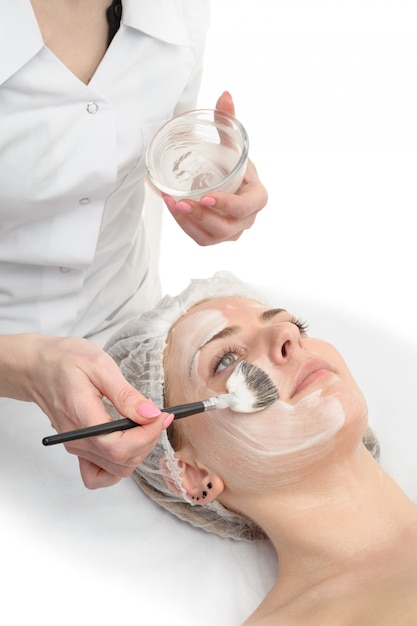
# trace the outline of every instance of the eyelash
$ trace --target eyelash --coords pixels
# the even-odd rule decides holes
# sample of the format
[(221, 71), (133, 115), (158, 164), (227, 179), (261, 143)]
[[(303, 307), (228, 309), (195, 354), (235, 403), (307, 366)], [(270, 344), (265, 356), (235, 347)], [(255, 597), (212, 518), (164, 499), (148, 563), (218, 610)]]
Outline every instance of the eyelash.
[[(232, 354), (239, 357), (233, 360), (233, 362), (225, 366), (222, 371), (223, 371), (232, 365), (240, 357), (242, 357), (244, 353), (243, 349), (237, 346), (229, 346), (228, 348), (224, 348), (221, 353), (215, 359), (212, 369), (212, 373), (215, 374), (219, 373), (218, 369), (224, 357)], [(308, 327), (308, 323), (299, 319), (295, 317), (291, 317), (288, 321), (293, 324), (297, 327), (301, 335), (306, 334)]]
[(300, 333), (301, 334), (305, 334), (307, 331), (309, 327), (308, 323), (299, 319), (295, 317), (292, 317), (289, 321), (297, 327)]
[[(233, 354), (239, 357), (243, 356), (244, 352), (242, 348), (235, 346), (230, 346), (222, 350), (221, 354), (217, 355), (214, 363), (212, 369), (212, 373), (215, 374), (219, 373), (218, 369), (224, 357)], [(232, 364), (239, 359), (237, 357), (233, 362), (225, 366), (222, 371), (223, 371), (232, 365)]]

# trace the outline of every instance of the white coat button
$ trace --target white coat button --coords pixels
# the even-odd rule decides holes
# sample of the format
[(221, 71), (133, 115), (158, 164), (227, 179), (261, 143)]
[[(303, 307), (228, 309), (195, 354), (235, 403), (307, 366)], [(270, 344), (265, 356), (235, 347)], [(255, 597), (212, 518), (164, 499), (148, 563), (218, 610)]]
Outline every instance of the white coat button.
[(98, 105), (97, 103), (93, 101), (94, 102), (89, 102), (87, 105), (87, 109), (88, 113), (93, 114), (95, 114), (98, 110)]
[(60, 266), (59, 269), (61, 273), (68, 273), (70, 272), (70, 268), (65, 266)]
[(90, 198), (86, 197), (79, 199), (79, 204), (82, 205), (86, 205), (90, 203)]

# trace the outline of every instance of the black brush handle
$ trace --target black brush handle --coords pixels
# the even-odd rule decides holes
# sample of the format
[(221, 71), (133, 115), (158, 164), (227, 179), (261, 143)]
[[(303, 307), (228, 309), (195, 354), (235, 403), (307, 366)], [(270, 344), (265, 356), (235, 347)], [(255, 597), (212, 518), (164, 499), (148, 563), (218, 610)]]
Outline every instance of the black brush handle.
[[(122, 419), (66, 432), (60, 433), (43, 438), (42, 442), (44, 446), (48, 446), (60, 443), (65, 443), (71, 441), (110, 433), (114, 432), (127, 430), (141, 425), (127, 418)], [(211, 407), (207, 402), (201, 401), (192, 403), (175, 406), (162, 409), (161, 412), (170, 414), (174, 414), (175, 418), (179, 419), (203, 412)]]

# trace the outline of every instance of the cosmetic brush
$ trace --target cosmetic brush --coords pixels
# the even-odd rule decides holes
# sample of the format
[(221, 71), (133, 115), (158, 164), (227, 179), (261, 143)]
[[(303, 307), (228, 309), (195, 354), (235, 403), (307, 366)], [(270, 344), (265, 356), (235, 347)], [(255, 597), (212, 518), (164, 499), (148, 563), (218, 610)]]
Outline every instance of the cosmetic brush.
[[(268, 375), (256, 365), (240, 361), (226, 383), (227, 393), (201, 401), (164, 408), (160, 411), (175, 415), (175, 420), (215, 409), (222, 409), (229, 408), (235, 412), (246, 413), (256, 412), (265, 409), (278, 400), (278, 391)], [(42, 441), (43, 445), (47, 446), (129, 429), (141, 425), (127, 418), (88, 427), (45, 437)]]

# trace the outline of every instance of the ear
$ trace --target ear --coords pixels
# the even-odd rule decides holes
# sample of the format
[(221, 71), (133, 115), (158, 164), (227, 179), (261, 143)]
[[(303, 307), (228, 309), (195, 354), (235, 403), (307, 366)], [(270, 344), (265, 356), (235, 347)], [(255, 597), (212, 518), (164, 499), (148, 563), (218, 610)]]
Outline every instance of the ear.
[(194, 502), (203, 505), (213, 501), (224, 491), (224, 484), (222, 479), (216, 474), (198, 462), (181, 459), (178, 462), (181, 470), (181, 474), (183, 486), (189, 496)]
[[(175, 456), (177, 457), (178, 463), (181, 473), (182, 485), (190, 499), (196, 504), (204, 505), (213, 501), (223, 492), (224, 488), (223, 480), (216, 474), (204, 466), (188, 455), (183, 457), (180, 452), (176, 452)], [(178, 489), (172, 480), (168, 477), (166, 472), (164, 472), (165, 479), (167, 485), (174, 493), (178, 493)]]

